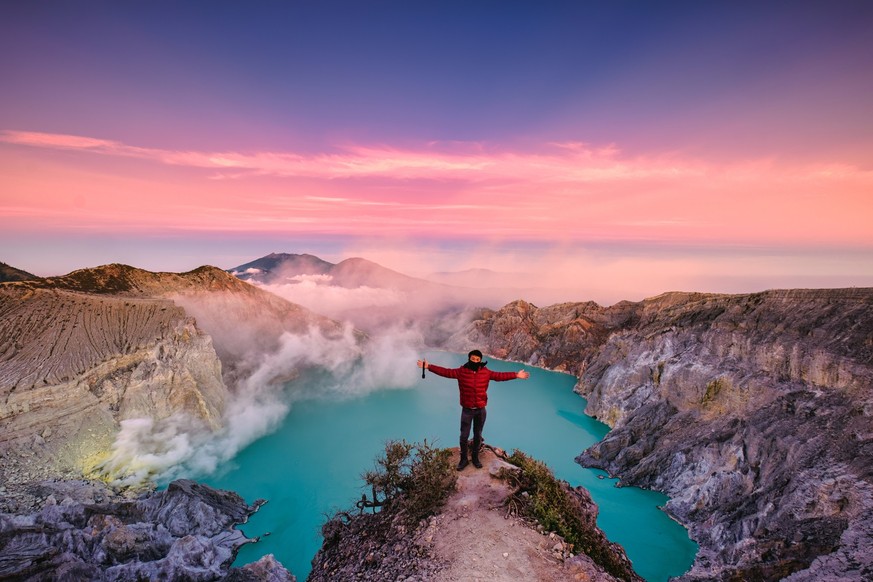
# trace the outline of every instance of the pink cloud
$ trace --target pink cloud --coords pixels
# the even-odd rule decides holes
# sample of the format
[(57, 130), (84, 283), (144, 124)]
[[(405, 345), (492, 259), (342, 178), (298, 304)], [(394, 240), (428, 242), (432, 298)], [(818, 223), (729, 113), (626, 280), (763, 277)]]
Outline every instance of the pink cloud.
[[(115, 141), (69, 135), (11, 131), (0, 132), (0, 142), (37, 148), (78, 150), (113, 156), (141, 158), (166, 164), (218, 170), (249, 170), (252, 174), (291, 177), (337, 178), (384, 177), (392, 179), (465, 179), (469, 180), (514, 179), (556, 181), (576, 181), (622, 179), (634, 179), (665, 174), (678, 175), (699, 170), (654, 162), (620, 160), (617, 147), (592, 148), (580, 143), (568, 144), (549, 144), (548, 151), (536, 153), (526, 152), (471, 150), (457, 144), (450, 144), (456, 151), (441, 149), (436, 142), (429, 148), (406, 150), (385, 146), (347, 146), (338, 153), (307, 155), (284, 152), (257, 152), (253, 153), (177, 151), (131, 146)], [(241, 178), (247, 174), (231, 174)]]
[[(727, 164), (672, 155), (627, 156), (614, 144), (598, 147), (579, 142), (545, 144), (535, 149), (508, 149), (476, 143), (428, 143), (416, 148), (353, 144), (322, 153), (177, 151), (134, 146), (111, 140), (32, 132), (0, 131), (0, 220), (6, 228), (111, 229), (344, 234), (375, 236), (431, 236), (491, 239), (522, 238), (544, 240), (649, 240), (709, 244), (873, 244), (873, 233), (867, 223), (873, 204), (873, 173), (836, 160), (802, 164), (766, 159)], [(74, 161), (59, 161), (42, 154), (55, 149), (83, 153)], [(143, 164), (120, 164), (120, 159), (138, 159)]]

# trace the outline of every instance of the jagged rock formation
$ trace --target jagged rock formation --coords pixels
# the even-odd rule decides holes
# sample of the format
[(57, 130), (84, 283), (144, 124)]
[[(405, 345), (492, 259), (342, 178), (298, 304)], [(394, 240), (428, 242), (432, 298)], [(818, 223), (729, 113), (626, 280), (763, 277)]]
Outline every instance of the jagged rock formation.
[[(341, 325), (254, 287), (214, 267), (202, 267), (188, 273), (154, 273), (122, 265), (108, 265), (63, 276), (0, 284), (0, 510), (22, 514), (41, 508), (36, 515), (0, 518), (0, 541), (3, 545), (0, 574), (36, 580), (51, 576), (101, 580), (141, 579), (232, 580), (288, 580), (287, 572), (270, 558), (228, 573), (229, 563), (244, 540), (241, 533), (227, 529), (252, 511), (237, 498), (209, 492), (193, 483), (179, 484), (134, 504), (116, 501), (120, 492), (94, 483), (70, 481), (84, 474), (110, 449), (122, 420), (140, 418), (159, 420), (182, 415), (208, 429), (220, 428), (226, 401), (256, 360), (254, 355), (278, 348), (283, 334), (319, 333), (331, 337), (350, 334)], [(49, 483), (56, 490), (90, 497), (90, 503), (69, 501), (57, 506), (55, 496), (43, 494)], [(214, 520), (203, 530), (204, 517)]]
[(578, 458), (582, 464), (603, 468), (622, 479), (622, 483), (661, 490), (671, 497), (667, 510), (687, 526), (702, 548), (686, 580), (823, 580), (859, 580), (873, 576), (873, 289), (774, 291), (744, 295), (670, 293), (637, 303), (623, 302), (605, 309), (593, 303), (563, 304), (541, 309), (519, 300), (496, 312), (487, 310), (463, 332), (452, 338), (447, 347), (461, 352), (478, 345), (496, 356), (572, 373), (579, 377), (577, 391), (588, 399), (587, 412), (614, 427), (607, 437)]
[[(92, 579), (170, 579), (287, 580), (286, 571), (270, 559), (227, 573), (226, 569), (241, 542), (239, 532), (187, 533), (167, 511), (194, 515), (170, 499), (179, 486), (141, 506), (95, 500), (89, 506), (66, 501), (58, 507), (53, 496), (41, 494), (50, 482), (66, 492), (94, 492), (99, 500), (116, 499), (121, 492), (100, 486), (97, 482), (75, 482), (106, 457), (124, 419), (156, 421), (184, 416), (186, 425), (211, 430), (221, 428), (226, 403), (263, 354), (278, 349), (285, 334), (320, 334), (325, 337), (361, 340), (361, 334), (239, 280), (215, 267), (202, 267), (188, 273), (153, 273), (123, 265), (109, 265), (62, 276), (0, 284), (0, 510), (9, 513), (0, 524), (0, 542), (4, 543), (0, 568), (27, 579), (44, 579), (47, 574)], [(206, 495), (195, 485), (184, 485), (199, 497)], [(14, 517), (11, 513), (23, 514), (42, 508), (36, 515)], [(218, 498), (211, 494), (208, 505)]]
[(236, 493), (216, 490), (185, 479), (170, 484), (166, 490), (144, 495), (136, 500), (112, 500), (76, 499), (76, 494), (87, 490), (62, 483), (47, 482), (40, 485), (48, 500), (40, 512), (29, 515), (0, 514), (0, 579), (13, 579), (26, 581), (63, 580), (116, 581), (131, 580), (245, 581), (250, 580), (289, 582), (296, 579), (270, 555), (240, 569), (230, 567), (240, 546), (250, 542), (234, 525), (245, 522), (257, 509), (259, 502), (249, 507)]

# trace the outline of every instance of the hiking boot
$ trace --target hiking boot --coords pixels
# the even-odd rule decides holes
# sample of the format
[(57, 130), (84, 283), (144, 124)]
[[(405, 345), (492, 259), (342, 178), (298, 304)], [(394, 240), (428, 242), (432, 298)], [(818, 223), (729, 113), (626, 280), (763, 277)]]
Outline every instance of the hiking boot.
[(464, 469), (468, 464), (468, 443), (465, 439), (461, 439), (459, 446), (460, 458), (459, 462), (457, 466), (457, 470), (460, 471)]
[(471, 454), (472, 458), (472, 463), (477, 469), (482, 468), (482, 464), (479, 460), (479, 454), (481, 450), (482, 444), (482, 438), (477, 439), (474, 437)]

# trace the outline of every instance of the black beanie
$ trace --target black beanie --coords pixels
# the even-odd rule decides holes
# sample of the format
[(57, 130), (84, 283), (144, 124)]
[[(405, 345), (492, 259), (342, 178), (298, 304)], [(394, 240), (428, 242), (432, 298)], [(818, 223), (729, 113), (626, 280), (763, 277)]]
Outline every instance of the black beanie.
[(468, 353), (468, 359), (473, 356), (477, 356), (481, 358), (483, 357), (483, 355), (481, 351), (477, 349), (474, 349)]

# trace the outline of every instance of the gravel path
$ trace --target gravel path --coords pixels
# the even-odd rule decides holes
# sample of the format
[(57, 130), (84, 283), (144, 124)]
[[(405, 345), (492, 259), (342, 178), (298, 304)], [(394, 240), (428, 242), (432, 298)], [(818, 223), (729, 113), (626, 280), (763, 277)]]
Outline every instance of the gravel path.
[(482, 470), (469, 465), (459, 474), (457, 490), (440, 513), (423, 534), (426, 542), (430, 541), (436, 558), (449, 564), (433, 578), (433, 582), (498, 582), (575, 580), (612, 581), (617, 579), (606, 573), (585, 555), (572, 557), (562, 539), (552, 534), (543, 534), (522, 519), (509, 515), (504, 502), (512, 492), (506, 482), (495, 477), (501, 468), (515, 469), (486, 448), (481, 455)]

